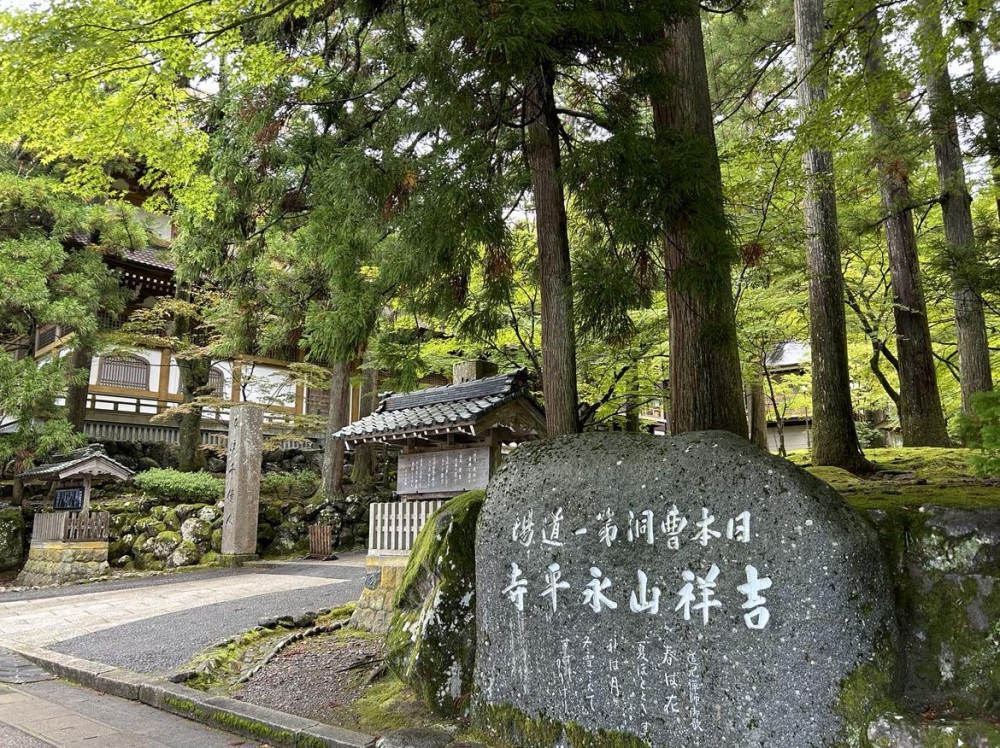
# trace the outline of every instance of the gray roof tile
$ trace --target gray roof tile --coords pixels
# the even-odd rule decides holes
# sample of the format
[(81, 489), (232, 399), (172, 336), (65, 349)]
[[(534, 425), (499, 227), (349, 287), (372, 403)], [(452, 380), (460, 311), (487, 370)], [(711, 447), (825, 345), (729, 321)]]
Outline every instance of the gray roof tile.
[(96, 457), (101, 458), (105, 464), (119, 469), (130, 475), (132, 471), (106, 455), (102, 445), (92, 445), (74, 451), (66, 455), (55, 455), (52, 462), (36, 466), (22, 473), (21, 478), (27, 480), (53, 480), (63, 473)]
[(373, 413), (341, 429), (336, 436), (350, 442), (373, 438), (387, 439), (400, 438), (427, 429), (471, 426), (489, 412), (518, 397), (529, 397), (526, 370), (519, 371), (459, 384), (430, 388), (409, 393), (387, 395)]

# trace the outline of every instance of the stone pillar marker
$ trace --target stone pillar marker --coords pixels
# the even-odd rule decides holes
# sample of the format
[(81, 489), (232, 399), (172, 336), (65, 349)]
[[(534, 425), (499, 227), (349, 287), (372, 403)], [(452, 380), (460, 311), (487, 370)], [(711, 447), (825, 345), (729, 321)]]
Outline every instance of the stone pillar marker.
[(262, 450), (263, 409), (258, 405), (246, 403), (231, 406), (230, 414), (225, 487), (225, 501), (222, 532), (221, 554), (239, 559), (256, 556), (257, 531)]

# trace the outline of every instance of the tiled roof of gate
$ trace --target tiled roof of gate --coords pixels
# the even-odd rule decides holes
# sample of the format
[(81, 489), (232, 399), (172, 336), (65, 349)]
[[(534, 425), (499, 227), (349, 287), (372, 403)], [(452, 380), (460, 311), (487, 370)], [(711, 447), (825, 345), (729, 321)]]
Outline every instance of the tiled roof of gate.
[(72, 451), (65, 455), (54, 455), (54, 462), (42, 464), (23, 472), (20, 478), (30, 480), (56, 480), (59, 475), (72, 468), (82, 464), (96, 457), (100, 457), (105, 462), (118, 467), (126, 473), (131, 475), (132, 471), (106, 455), (103, 448), (99, 445), (93, 445)]
[(519, 371), (463, 383), (425, 389), (403, 394), (394, 394), (384, 399), (373, 413), (341, 429), (335, 436), (349, 442), (375, 438), (384, 439), (388, 437), (402, 438), (407, 435), (429, 431), (443, 433), (462, 430), (462, 426), (471, 426), (486, 414), (519, 397), (526, 396), (534, 404), (528, 394), (526, 370)]

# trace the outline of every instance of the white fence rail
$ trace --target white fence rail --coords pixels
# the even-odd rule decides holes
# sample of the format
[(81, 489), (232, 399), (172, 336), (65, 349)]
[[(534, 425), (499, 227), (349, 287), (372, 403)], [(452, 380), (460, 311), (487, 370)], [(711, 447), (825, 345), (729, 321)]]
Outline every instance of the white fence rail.
[(446, 500), (417, 500), (408, 502), (374, 503), (370, 505), (369, 546), (369, 553), (385, 555), (406, 555), (412, 548), (416, 536), (432, 513), (444, 505)]

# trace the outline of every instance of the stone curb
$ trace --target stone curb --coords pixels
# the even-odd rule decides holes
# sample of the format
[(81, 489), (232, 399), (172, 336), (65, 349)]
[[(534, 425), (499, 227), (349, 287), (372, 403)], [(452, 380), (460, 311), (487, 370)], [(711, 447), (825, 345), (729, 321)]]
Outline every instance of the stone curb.
[(61, 677), (101, 692), (142, 703), (205, 724), (244, 736), (287, 748), (367, 748), (374, 745), (376, 737), (328, 725), (312, 720), (228, 698), (210, 695), (189, 687), (109, 665), (29, 645), (5, 643), (5, 648), (22, 656), (40, 667)]

